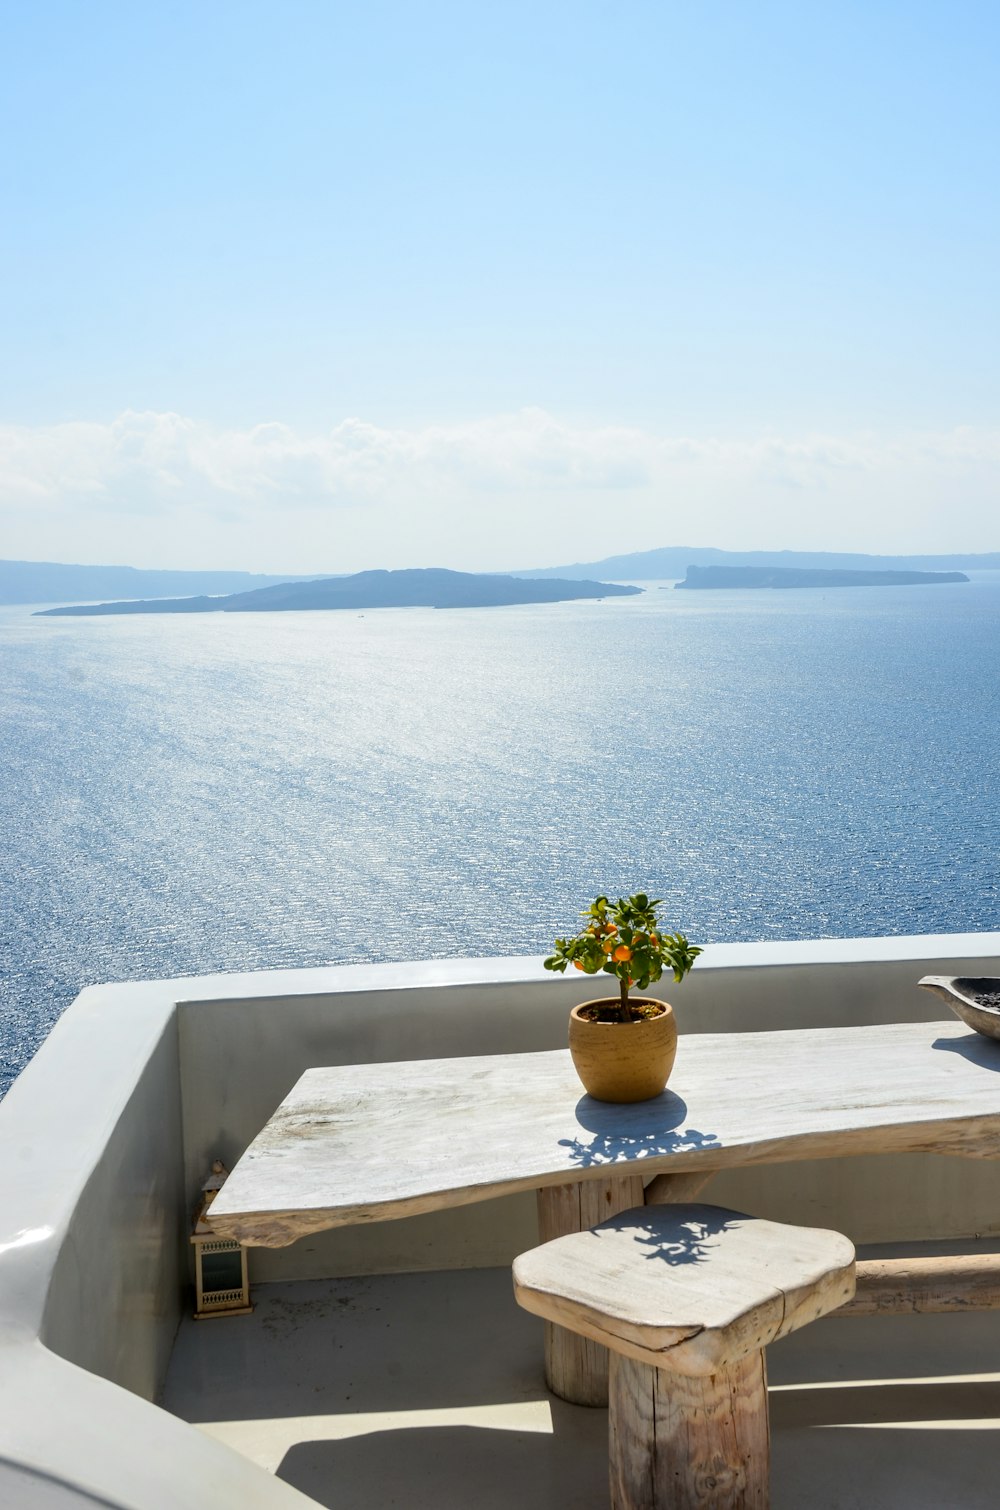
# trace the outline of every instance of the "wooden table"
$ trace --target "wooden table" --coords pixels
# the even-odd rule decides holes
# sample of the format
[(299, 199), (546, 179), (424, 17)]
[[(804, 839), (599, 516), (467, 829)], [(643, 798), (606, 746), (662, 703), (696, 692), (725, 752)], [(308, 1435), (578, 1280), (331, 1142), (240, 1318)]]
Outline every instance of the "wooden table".
[[(239, 1161), (212, 1207), (211, 1222), (218, 1235), (276, 1248), (318, 1230), (466, 1204), (528, 1188), (539, 1191), (540, 1240), (583, 1228), (644, 1200), (691, 1199), (714, 1172), (726, 1167), (853, 1154), (918, 1151), (1000, 1157), (1000, 1044), (947, 1021), (884, 1026), (682, 1036), (671, 1084), (657, 1099), (627, 1106), (598, 1103), (583, 1093), (566, 1051), (316, 1068), (305, 1073)], [(546, 1341), (549, 1383), (568, 1399), (600, 1398), (602, 1359), (593, 1344), (552, 1329)]]

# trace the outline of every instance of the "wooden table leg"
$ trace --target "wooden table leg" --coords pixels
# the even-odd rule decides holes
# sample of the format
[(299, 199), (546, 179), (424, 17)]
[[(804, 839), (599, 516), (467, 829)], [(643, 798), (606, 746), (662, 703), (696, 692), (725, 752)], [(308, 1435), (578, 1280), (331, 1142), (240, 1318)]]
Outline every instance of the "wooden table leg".
[[(609, 1179), (603, 1178), (545, 1187), (537, 1191), (539, 1240), (545, 1242), (568, 1233), (587, 1230), (616, 1213), (645, 1204), (642, 1175), (627, 1175)], [(547, 1385), (552, 1392), (570, 1403), (600, 1407), (608, 1404), (608, 1351), (603, 1346), (547, 1321), (545, 1325), (545, 1374)]]
[(769, 1427), (764, 1352), (753, 1352), (706, 1377), (689, 1377), (615, 1354), (611, 1358), (609, 1433), (611, 1510), (767, 1510), (769, 1499)]
[(682, 1173), (662, 1174), (653, 1178), (644, 1190), (644, 1202), (648, 1205), (659, 1204), (682, 1203), (696, 1200), (700, 1193), (719, 1170), (713, 1169), (700, 1169)]

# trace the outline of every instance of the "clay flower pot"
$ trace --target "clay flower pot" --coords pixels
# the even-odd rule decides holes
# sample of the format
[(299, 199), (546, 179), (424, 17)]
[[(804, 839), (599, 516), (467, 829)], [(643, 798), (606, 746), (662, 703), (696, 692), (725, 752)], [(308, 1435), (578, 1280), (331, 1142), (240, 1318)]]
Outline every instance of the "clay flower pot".
[(669, 1004), (647, 998), (632, 998), (632, 1005), (652, 1006), (658, 1009), (655, 1015), (624, 1023), (592, 1021), (581, 1015), (589, 1008), (616, 1007), (620, 998), (614, 997), (583, 1003), (572, 1009), (569, 1021), (569, 1047), (575, 1068), (587, 1092), (597, 1100), (618, 1103), (631, 1103), (653, 1098), (663, 1091), (673, 1066), (676, 1053), (677, 1035), (673, 1011)]

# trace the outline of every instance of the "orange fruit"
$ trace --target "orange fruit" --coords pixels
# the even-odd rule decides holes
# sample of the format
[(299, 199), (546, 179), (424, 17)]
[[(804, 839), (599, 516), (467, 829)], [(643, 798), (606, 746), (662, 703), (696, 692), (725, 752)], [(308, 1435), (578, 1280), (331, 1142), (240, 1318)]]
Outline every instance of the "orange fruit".
[(617, 961), (626, 961), (632, 959), (632, 950), (623, 944), (615, 948), (613, 957)]

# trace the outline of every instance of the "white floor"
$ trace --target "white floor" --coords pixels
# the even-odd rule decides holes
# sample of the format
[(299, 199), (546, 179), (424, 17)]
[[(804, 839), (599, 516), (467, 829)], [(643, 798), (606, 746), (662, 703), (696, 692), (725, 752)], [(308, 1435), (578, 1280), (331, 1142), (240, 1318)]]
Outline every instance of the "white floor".
[[(183, 1324), (162, 1403), (332, 1510), (432, 1510), (606, 1510), (606, 1413), (567, 1405), (547, 1395), (542, 1381), (540, 1324), (517, 1308), (511, 1297), (509, 1270), (481, 1270), (256, 1287), (254, 1315)], [(966, 1315), (821, 1321), (770, 1349), (773, 1510), (995, 1510), (1000, 1503), (1000, 1311)]]

